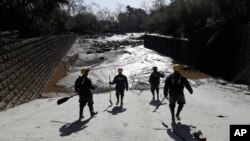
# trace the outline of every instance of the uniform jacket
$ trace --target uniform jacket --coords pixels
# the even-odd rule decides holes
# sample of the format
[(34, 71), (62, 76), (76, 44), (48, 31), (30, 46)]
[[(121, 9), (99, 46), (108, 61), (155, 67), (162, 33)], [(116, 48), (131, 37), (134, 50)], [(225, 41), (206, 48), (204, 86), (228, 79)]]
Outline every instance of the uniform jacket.
[(78, 92), (80, 97), (82, 96), (89, 97), (87, 96), (92, 94), (91, 93), (90, 89), (94, 90), (95, 88), (95, 86), (93, 86), (91, 81), (88, 77), (82, 76), (80, 76), (75, 82), (75, 91)]
[(154, 72), (150, 75), (149, 82), (151, 85), (159, 85), (161, 76), (163, 79), (164, 75), (165, 74), (158, 72)]
[(164, 95), (167, 96), (169, 92), (170, 97), (171, 96), (179, 95), (183, 95), (184, 94), (183, 89), (184, 91), (184, 87), (186, 87), (188, 91), (189, 91), (192, 95), (193, 91), (187, 79), (184, 77), (179, 73), (174, 73), (170, 74), (167, 78), (165, 82), (164, 91)]
[(125, 90), (125, 87), (127, 91), (128, 89), (128, 84), (127, 77), (126, 76), (122, 74), (117, 74), (119, 75), (116, 75), (113, 81), (114, 82), (109, 83), (112, 84), (116, 84), (115, 89), (118, 90)]

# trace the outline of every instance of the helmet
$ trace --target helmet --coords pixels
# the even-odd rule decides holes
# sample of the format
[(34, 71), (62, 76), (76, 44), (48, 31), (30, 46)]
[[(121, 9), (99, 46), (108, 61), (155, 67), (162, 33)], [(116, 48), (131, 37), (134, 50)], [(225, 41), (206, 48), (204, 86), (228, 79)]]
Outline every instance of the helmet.
[(124, 70), (122, 68), (118, 68), (118, 72), (120, 73)]
[(157, 70), (158, 69), (155, 65), (153, 68), (153, 70)]
[(181, 70), (181, 66), (178, 64), (174, 64), (173, 67), (174, 72), (180, 72)]
[(83, 75), (87, 75), (89, 71), (89, 68), (84, 68), (82, 69), (81, 70), (81, 74)]

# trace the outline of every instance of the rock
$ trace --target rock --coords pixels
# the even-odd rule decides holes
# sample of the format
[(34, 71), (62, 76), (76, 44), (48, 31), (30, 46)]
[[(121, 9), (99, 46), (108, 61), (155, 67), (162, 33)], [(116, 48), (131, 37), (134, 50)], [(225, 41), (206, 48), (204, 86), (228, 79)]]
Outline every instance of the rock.
[(115, 47), (119, 47), (121, 44), (118, 42), (117, 41), (114, 45)]
[(185, 65), (184, 64), (182, 69), (185, 70), (190, 70), (195, 69), (191, 66)]
[(105, 45), (104, 44), (103, 48), (109, 48), (113, 46)]
[(83, 36), (82, 37), (82, 38), (87, 39), (91, 38), (90, 37), (89, 35), (85, 35)]
[(110, 48), (104, 48), (103, 51), (106, 51), (104, 52), (109, 51), (112, 49)]
[(96, 53), (104, 53), (104, 51), (102, 50), (96, 50)]
[(113, 36), (113, 34), (109, 33), (106, 35), (109, 37)]
[(135, 39), (140, 40), (144, 40), (144, 35), (141, 36)]
[(219, 78), (218, 83), (222, 85), (226, 85), (228, 83), (225, 81), (220, 79)]
[(86, 54), (93, 54), (95, 52), (91, 51), (87, 51)]
[(216, 116), (219, 118), (224, 118), (229, 116), (220, 115)]
[(250, 93), (245, 93), (245, 95), (250, 95)]

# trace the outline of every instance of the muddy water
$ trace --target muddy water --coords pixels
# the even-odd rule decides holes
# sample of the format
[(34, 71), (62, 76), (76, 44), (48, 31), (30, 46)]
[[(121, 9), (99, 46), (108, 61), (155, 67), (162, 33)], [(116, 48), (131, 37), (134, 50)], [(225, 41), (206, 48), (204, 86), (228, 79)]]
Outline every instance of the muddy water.
[[(165, 78), (161, 80), (160, 87), (163, 87), (164, 82), (167, 75), (169, 75), (172, 71), (173, 60), (154, 51), (150, 50), (146, 48), (142, 45), (134, 46), (129, 45), (116, 48), (106, 52), (100, 53), (94, 53), (93, 50), (97, 50), (91, 45), (97, 40), (108, 41), (117, 40), (121, 41), (126, 40), (130, 41), (132, 37), (129, 34), (122, 36), (115, 35), (115, 36), (102, 39), (90, 39), (86, 40), (79, 38), (73, 46), (67, 55), (69, 59), (68, 70), (67, 76), (60, 80), (57, 84), (58, 85), (65, 88), (65, 90), (69, 91), (73, 91), (74, 82), (80, 75), (80, 69), (84, 67), (90, 68), (89, 78), (91, 78), (94, 84), (98, 86), (97, 92), (109, 91), (108, 81), (109, 83), (109, 74), (112, 80), (117, 73), (117, 68), (121, 67), (124, 69), (123, 73), (127, 76), (129, 83), (129, 89), (137, 89), (142, 91), (150, 88), (148, 81), (149, 76), (152, 72), (152, 67), (157, 66), (159, 71), (164, 72)], [(202, 72), (189, 70), (182, 73), (189, 78), (194, 79), (205, 78), (210, 77)], [(133, 37), (142, 35), (140, 34), (133, 34)], [(196, 85), (197, 80), (192, 82), (193, 85)]]

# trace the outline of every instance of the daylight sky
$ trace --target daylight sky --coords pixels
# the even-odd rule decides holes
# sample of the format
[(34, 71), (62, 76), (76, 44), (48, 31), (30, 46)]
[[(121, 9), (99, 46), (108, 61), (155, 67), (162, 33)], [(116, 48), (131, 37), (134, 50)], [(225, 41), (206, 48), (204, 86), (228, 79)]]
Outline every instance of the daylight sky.
[[(126, 6), (127, 5), (129, 5), (136, 8), (142, 7), (141, 6), (143, 2), (144, 1), (145, 1), (148, 6), (151, 6), (152, 5), (152, 1), (154, 1), (154, 0), (84, 0), (85, 3), (89, 5), (93, 3), (99, 4), (98, 5), (102, 8), (106, 8), (104, 7), (111, 9), (109, 10), (114, 11), (117, 7), (118, 2), (120, 4), (122, 4)], [(166, 0), (167, 4), (170, 0)]]

